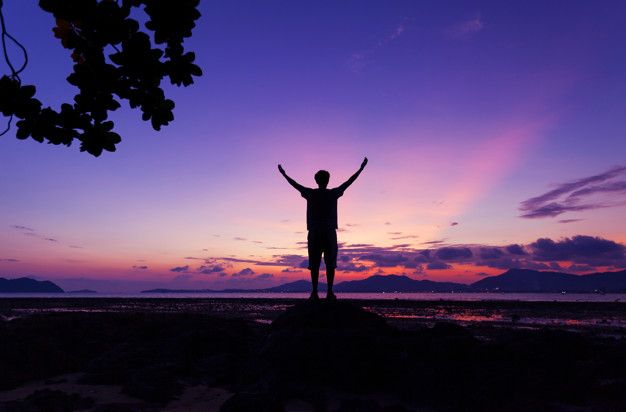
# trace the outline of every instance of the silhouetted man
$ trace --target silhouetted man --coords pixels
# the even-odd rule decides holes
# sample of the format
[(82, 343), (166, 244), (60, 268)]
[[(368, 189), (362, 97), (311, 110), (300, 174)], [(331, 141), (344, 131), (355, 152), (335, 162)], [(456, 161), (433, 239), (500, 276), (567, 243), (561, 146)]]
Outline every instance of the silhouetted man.
[(368, 162), (365, 157), (359, 170), (344, 183), (333, 189), (327, 189), (330, 173), (324, 170), (319, 170), (315, 175), (315, 180), (318, 185), (317, 189), (308, 188), (301, 185), (287, 175), (281, 165), (278, 165), (278, 170), (286, 179), (307, 201), (307, 217), (309, 269), (311, 271), (312, 291), (310, 299), (318, 299), (318, 282), (322, 253), (326, 267), (327, 285), (327, 299), (336, 299), (333, 290), (333, 285), (338, 251), (336, 231), (337, 227), (337, 199), (342, 196), (344, 192), (358, 177)]

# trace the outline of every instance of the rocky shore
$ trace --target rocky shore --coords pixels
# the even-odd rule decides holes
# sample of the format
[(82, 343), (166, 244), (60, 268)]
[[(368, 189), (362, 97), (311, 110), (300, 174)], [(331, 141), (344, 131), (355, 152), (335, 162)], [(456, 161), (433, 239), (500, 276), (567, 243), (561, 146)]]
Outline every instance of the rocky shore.
[(519, 328), (500, 325), (482, 325), (478, 328), (453, 322), (417, 323), (407, 329), (351, 302), (299, 302), (289, 303), (268, 323), (214, 313), (127, 311), (33, 313), (0, 322), (0, 411), (79, 410), (108, 411), (163, 410), (282, 411), (299, 410), (342, 411), (475, 410), (626, 410), (626, 340), (618, 336), (574, 332), (554, 327)]

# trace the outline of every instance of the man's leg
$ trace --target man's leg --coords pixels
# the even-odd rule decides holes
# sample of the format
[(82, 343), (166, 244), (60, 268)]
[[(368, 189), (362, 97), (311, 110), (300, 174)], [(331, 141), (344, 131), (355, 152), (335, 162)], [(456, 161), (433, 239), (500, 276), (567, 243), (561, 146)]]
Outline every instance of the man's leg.
[(327, 283), (327, 297), (329, 297), (334, 298), (333, 287), (335, 272), (335, 268), (327, 267), (326, 271)]
[(313, 231), (309, 231), (307, 238), (308, 242), (308, 251), (309, 263), (308, 267), (311, 273), (311, 278), (312, 290), (311, 294), (310, 299), (318, 299), (318, 289), (319, 269), (321, 261), (321, 253), (322, 255), (321, 247), (319, 239), (319, 234)]
[(311, 279), (312, 287), (311, 298), (315, 299), (316, 298), (318, 297), (318, 287), (319, 271), (319, 267), (317, 268), (313, 268), (313, 266), (310, 270), (311, 274)]
[(326, 237), (325, 242), (326, 249), (324, 253), (324, 257), (326, 265), (327, 289), (327, 299), (332, 300), (336, 299), (336, 296), (334, 295), (333, 288), (337, 258), (338, 248), (337, 242), (336, 231), (333, 229), (326, 233)]

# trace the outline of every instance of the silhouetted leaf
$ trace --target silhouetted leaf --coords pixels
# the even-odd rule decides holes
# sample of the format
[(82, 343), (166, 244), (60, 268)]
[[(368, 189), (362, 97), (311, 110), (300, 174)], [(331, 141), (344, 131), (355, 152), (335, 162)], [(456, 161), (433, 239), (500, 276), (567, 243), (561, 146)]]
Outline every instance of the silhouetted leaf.
[[(150, 121), (153, 128), (158, 130), (173, 120), (174, 101), (166, 98), (160, 84), (164, 77), (169, 77), (171, 84), (187, 86), (193, 83), (193, 77), (202, 75), (201, 69), (194, 64), (195, 54), (184, 50), (183, 40), (191, 35), (196, 21), (200, 16), (197, 0), (164, 1), (160, 0), (39, 0), (40, 7), (55, 17), (54, 37), (59, 38), (64, 47), (71, 50), (71, 58), (75, 63), (67, 81), (79, 89), (73, 104), (63, 103), (59, 113), (48, 106), (42, 110), (42, 103), (34, 97), (37, 88), (32, 85), (21, 85), (18, 80), (4, 75), (0, 80), (0, 111), (3, 115), (18, 117), (16, 137), (22, 140), (30, 137), (39, 142), (70, 145), (74, 138), (81, 141), (80, 149), (98, 157), (103, 150), (114, 151), (121, 138), (113, 129), (113, 122), (107, 121), (110, 112), (122, 107), (117, 98), (128, 101), (131, 108), (141, 108), (143, 120)], [(153, 33), (153, 37), (139, 30), (140, 24), (130, 17), (132, 8), (143, 7), (149, 19), (144, 26)], [(107, 55), (110, 46), (114, 46), (115, 51)], [(157, 45), (165, 44), (164, 48), (154, 47), (153, 42)]]

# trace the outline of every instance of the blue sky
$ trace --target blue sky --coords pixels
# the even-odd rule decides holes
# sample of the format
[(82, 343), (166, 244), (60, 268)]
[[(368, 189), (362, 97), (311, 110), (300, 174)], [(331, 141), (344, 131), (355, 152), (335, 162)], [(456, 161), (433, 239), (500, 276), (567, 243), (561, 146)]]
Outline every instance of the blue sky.
[[(297, 267), (227, 261), (223, 258), (277, 263), (285, 255), (303, 257), (302, 241), (306, 240), (303, 201), (275, 172), (278, 162), (302, 184), (313, 185), (313, 172), (324, 167), (332, 172), (331, 183), (339, 184), (357, 169), (364, 155), (371, 159), (367, 169), (340, 202), (340, 240), (347, 251), (350, 244), (369, 244), (394, 257), (444, 245), (450, 247), (523, 245), (529, 249), (528, 263), (537, 264), (531, 245), (541, 237), (557, 241), (582, 235), (609, 240), (620, 246), (625, 242), (624, 191), (598, 192), (578, 202), (606, 206), (532, 219), (521, 218), (520, 204), (561, 184), (600, 174), (625, 164), (626, 97), (626, 4), (620, 1), (525, 2), (516, 4), (500, 2), (271, 2), (202, 2), (202, 16), (187, 47), (195, 52), (205, 75), (189, 88), (165, 88), (176, 102), (175, 121), (158, 133), (126, 106), (113, 115), (123, 140), (117, 151), (94, 158), (75, 147), (65, 148), (14, 139), (14, 131), (0, 140), (0, 275), (82, 280), (89, 282), (114, 282), (118, 290), (131, 290), (133, 282), (185, 286), (263, 286), (308, 276)], [(64, 80), (72, 68), (68, 53), (51, 34), (54, 19), (32, 2), (6, 0), (3, 11), (12, 34), (25, 44), (31, 58), (23, 82), (37, 84), (39, 98), (53, 107), (71, 99), (75, 91)], [(364, 259), (371, 251), (352, 256), (352, 265), (365, 265), (369, 270), (345, 271), (339, 277), (358, 278), (381, 271), (437, 280), (472, 281), (501, 267), (479, 266), (479, 260), (447, 262), (449, 268), (429, 270), (427, 261), (412, 267), (388, 267)], [(224, 271), (201, 273), (206, 265), (222, 265)], [(233, 277), (250, 264), (254, 274)], [(14, 226), (26, 226), (38, 235), (26, 235)], [(171, 272), (191, 262), (188, 273)], [(565, 270), (573, 264), (571, 259), (558, 263)], [(405, 247), (394, 248), (403, 235)], [(618, 268), (591, 264), (592, 269)], [(623, 174), (607, 182), (623, 182)]]

